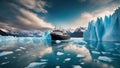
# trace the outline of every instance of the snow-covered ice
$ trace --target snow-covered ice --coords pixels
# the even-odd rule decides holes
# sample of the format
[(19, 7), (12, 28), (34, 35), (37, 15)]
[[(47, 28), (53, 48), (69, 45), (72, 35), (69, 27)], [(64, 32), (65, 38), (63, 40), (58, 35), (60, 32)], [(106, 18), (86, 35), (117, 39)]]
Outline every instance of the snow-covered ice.
[(0, 65), (4, 65), (9, 63), (9, 61), (5, 62), (2, 62)]
[(120, 43), (115, 43), (115, 45), (120, 45)]
[(56, 66), (56, 68), (60, 68), (60, 66)]
[(67, 58), (63, 61), (70, 61), (71, 59), (72, 58)]
[(40, 68), (41, 65), (47, 64), (47, 62), (34, 62), (30, 63), (27, 67), (24, 68)]
[(99, 18), (98, 17), (96, 21), (93, 21), (89, 22), (88, 28), (84, 33), (84, 40), (100, 41), (120, 41), (120, 31), (119, 33), (120, 29), (120, 24), (119, 26), (120, 22), (120, 8), (118, 8), (112, 15), (106, 16), (103, 18), (105, 19)]
[(17, 49), (14, 51), (18, 52), (19, 51), (23, 51), (21, 49)]
[(49, 60), (46, 59), (42, 59), (39, 61), (45, 62)]
[(79, 65), (74, 65), (73, 68), (83, 68)]
[(23, 47), (21, 47), (19, 48), (25, 50), (27, 48)]
[(59, 40), (54, 41), (57, 43), (61, 43), (61, 41)]
[(100, 52), (96, 51), (92, 51), (92, 53), (96, 54), (100, 54)]
[(99, 56), (98, 59), (99, 60), (107, 62), (112, 62), (112, 59), (106, 56)]
[(0, 53), (0, 57), (3, 56), (13, 54), (13, 51), (5, 51)]
[(86, 56), (84, 55), (79, 54), (75, 57), (83, 58)]
[(65, 53), (61, 52), (57, 52), (57, 55), (63, 55)]

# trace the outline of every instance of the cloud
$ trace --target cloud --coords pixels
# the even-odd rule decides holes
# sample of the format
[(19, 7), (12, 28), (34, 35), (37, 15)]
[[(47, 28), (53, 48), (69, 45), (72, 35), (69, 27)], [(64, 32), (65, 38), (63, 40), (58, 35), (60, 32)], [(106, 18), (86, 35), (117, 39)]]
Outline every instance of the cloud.
[(47, 13), (47, 10), (43, 9), (47, 6), (48, 6), (46, 2), (41, 0), (19, 0), (18, 2), (30, 9), (34, 10), (38, 12)]
[(89, 22), (92, 20), (96, 21), (97, 17), (102, 17), (103, 19), (105, 15), (109, 15), (113, 13), (120, 5), (115, 3), (105, 6), (103, 6), (97, 9), (90, 12), (85, 12), (81, 14), (79, 18), (78, 18), (74, 21), (74, 25), (73, 25), (69, 27), (76, 28), (77, 28), (81, 26), (86, 27), (87, 27)]
[(88, 1), (86, 0), (79, 0), (81, 3)]
[(104, 5), (109, 3), (113, 1), (114, 0), (89, 0), (90, 3), (96, 5)]
[[(18, 1), (14, 0), (12, 1), (7, 0), (3, 1), (0, 4), (0, 28), (2, 29), (16, 31), (38, 31), (36, 30), (41, 31), (52, 29), (55, 27), (53, 25), (45, 21), (45, 20), (38, 16), (38, 13), (34, 13), (37, 12), (42, 13), (47, 13), (47, 10), (43, 8), (45, 8), (45, 6), (47, 6), (46, 2), (45, 2), (41, 0), (16, 0)], [(35, 12), (33, 12), (34, 10)]]

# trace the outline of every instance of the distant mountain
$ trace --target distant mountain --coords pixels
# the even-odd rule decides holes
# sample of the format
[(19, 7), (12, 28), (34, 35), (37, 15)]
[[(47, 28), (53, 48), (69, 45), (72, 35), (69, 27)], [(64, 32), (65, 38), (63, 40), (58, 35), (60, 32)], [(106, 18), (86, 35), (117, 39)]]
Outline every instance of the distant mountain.
[(10, 36), (23, 37), (41, 37), (42, 36), (40, 32), (15, 32), (9, 31), (11, 32), (6, 32), (2, 30), (0, 30), (0, 35), (5, 36)]
[(71, 30), (68, 30), (67, 33), (72, 37), (83, 37), (83, 33), (85, 30), (85, 28), (83, 27), (81, 27), (74, 30), (75, 31)]

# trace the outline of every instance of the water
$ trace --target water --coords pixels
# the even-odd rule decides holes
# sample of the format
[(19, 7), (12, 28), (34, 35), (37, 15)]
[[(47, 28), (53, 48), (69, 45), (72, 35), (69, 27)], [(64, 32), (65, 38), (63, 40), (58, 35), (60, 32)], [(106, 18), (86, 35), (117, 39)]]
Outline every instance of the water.
[(0, 40), (0, 68), (120, 68), (120, 43), (118, 42), (86, 42), (83, 40), (79, 38), (73, 38), (69, 40), (63, 41), (53, 41), (42, 39), (43, 38), (31, 37), (26, 38), (20, 37), (22, 38), (16, 38), (12, 40), (8, 39), (10, 38), (5, 38)]

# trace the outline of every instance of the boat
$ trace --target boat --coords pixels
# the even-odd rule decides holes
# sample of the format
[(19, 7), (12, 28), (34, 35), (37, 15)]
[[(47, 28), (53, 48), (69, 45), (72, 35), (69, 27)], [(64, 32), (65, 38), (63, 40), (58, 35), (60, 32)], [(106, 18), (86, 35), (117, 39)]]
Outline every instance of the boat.
[(65, 31), (59, 30), (54, 30), (49, 34), (51, 35), (51, 39), (54, 40), (69, 40), (70, 38), (70, 37)]

